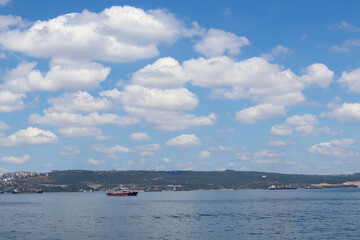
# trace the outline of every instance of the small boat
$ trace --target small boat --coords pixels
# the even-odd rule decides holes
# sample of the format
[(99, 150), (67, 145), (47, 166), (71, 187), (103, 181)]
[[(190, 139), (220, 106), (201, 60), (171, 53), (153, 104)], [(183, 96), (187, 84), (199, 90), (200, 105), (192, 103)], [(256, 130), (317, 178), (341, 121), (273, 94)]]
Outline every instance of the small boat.
[(0, 191), (0, 194), (4, 194), (4, 192), (2, 191)]
[(129, 189), (121, 187), (118, 187), (106, 192), (107, 196), (137, 196), (138, 192), (137, 191), (133, 191)]

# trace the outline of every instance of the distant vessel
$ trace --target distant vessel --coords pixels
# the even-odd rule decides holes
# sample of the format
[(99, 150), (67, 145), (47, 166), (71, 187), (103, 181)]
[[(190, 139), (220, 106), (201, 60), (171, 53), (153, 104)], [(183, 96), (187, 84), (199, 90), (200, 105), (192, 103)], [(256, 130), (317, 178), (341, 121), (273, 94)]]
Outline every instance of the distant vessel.
[(290, 184), (289, 186), (287, 185), (283, 186), (285, 185), (272, 185), (267, 189), (270, 190), (295, 190), (298, 188), (294, 187), (293, 188)]
[(24, 190), (20, 190), (16, 189), (11, 193), (16, 194), (30, 194), (39, 193), (43, 193), (43, 190), (39, 189), (34, 189)]
[(138, 192), (136, 191), (132, 191), (126, 188), (120, 187), (118, 187), (106, 192), (107, 196), (137, 196)]
[(163, 190), (159, 189), (146, 189), (145, 192), (160, 192)]
[(4, 194), (4, 192), (0, 191), (0, 194)]

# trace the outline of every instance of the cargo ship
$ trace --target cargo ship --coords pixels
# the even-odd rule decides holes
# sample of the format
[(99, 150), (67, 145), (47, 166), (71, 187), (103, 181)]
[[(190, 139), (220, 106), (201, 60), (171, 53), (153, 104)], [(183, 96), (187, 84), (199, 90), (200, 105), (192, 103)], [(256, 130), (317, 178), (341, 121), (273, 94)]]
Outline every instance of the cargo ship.
[(293, 188), (290, 184), (289, 186), (287, 185), (283, 186), (285, 185), (272, 185), (267, 189), (270, 190), (295, 190), (298, 188), (294, 187)]
[(106, 192), (107, 196), (137, 196), (138, 192), (137, 191), (133, 191), (129, 189), (121, 187), (118, 187)]

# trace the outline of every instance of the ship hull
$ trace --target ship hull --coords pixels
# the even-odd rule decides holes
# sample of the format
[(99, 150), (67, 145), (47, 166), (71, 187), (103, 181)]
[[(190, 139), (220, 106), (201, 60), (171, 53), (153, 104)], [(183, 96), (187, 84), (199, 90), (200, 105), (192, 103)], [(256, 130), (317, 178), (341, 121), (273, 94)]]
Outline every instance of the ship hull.
[(137, 196), (138, 192), (134, 192), (120, 193), (113, 193), (109, 192), (105, 194), (107, 194), (107, 196)]
[(15, 191), (11, 193), (16, 194), (39, 194), (44, 192), (42, 191), (23, 191), (15, 192)]
[(295, 188), (289, 187), (287, 188), (269, 188), (269, 190), (295, 190), (298, 188), (293, 187)]

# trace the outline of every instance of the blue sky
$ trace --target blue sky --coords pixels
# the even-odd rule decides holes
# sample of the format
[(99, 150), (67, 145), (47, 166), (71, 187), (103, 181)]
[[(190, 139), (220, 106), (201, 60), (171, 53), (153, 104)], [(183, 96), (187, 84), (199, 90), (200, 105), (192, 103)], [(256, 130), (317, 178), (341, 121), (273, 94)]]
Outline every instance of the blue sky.
[(0, 0), (0, 171), (45, 171), (69, 169), (115, 170), (142, 169), (171, 170), (217, 170), (228, 169), (254, 171), (331, 174), (359, 172), (360, 70), (359, 52), (360, 48), (360, 4), (356, 1), (290, 1), (206, 1), (157, 1), (56, 1)]

